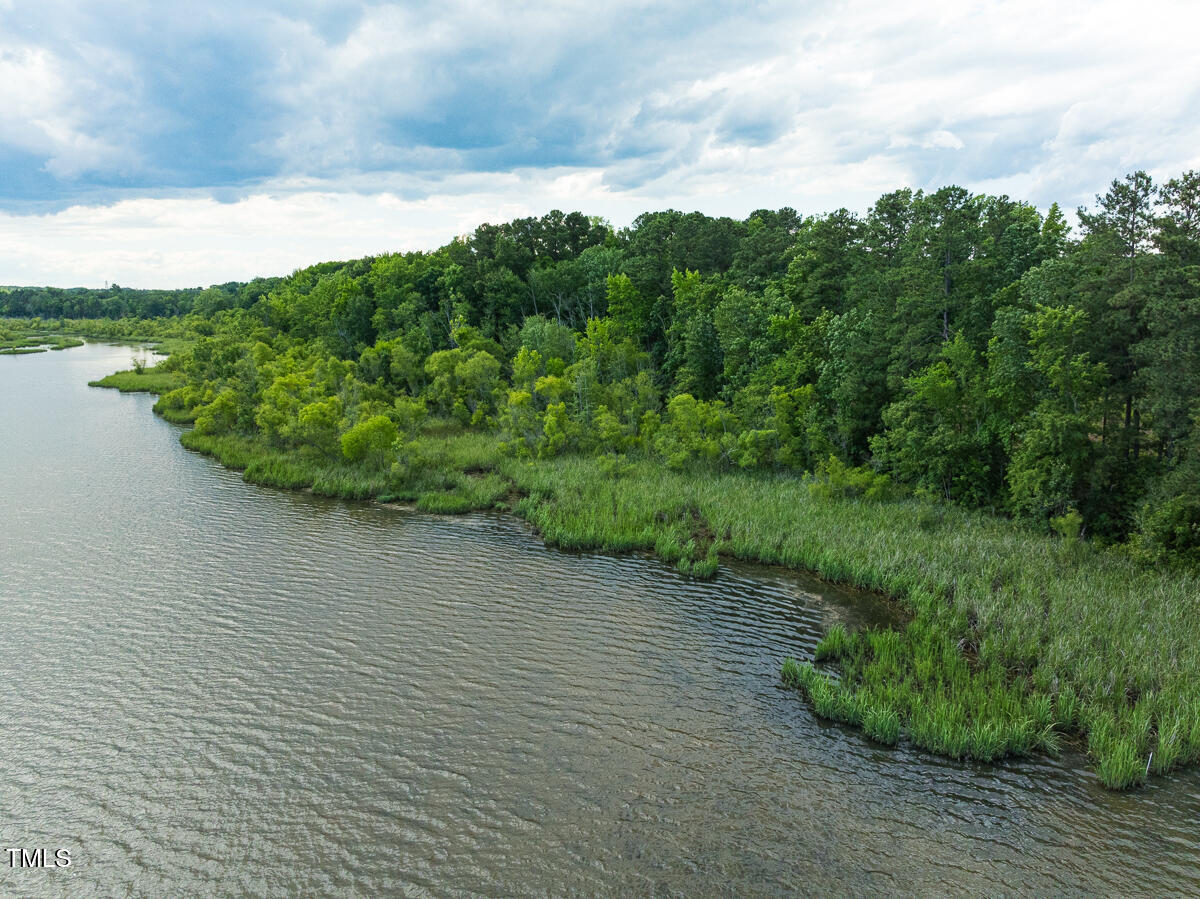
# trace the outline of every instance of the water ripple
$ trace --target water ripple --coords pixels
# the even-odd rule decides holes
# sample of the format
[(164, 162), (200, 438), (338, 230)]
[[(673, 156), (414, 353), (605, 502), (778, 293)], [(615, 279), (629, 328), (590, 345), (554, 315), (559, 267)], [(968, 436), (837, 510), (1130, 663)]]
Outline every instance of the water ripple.
[(177, 445), (175, 429), (149, 414), (150, 399), (79, 387), (126, 362), (128, 349), (90, 346), (54, 354), (0, 359), (0, 587), (5, 616), (0, 651), (0, 837), (7, 846), (70, 847), (76, 864), (59, 872), (0, 869), (0, 893), (22, 895), (461, 895), (465, 894), (666, 895), (1198, 892), (1200, 778), (1190, 773), (1124, 796), (1102, 791), (1077, 757), (1026, 760), (997, 767), (949, 764), (904, 747), (888, 751), (814, 717), (777, 679), (785, 654), (809, 655), (831, 621), (865, 624), (888, 614), (875, 600), (776, 569), (733, 566), (712, 583), (696, 583), (649, 559), (548, 551), (520, 522), (501, 517), (445, 518), (256, 488)]

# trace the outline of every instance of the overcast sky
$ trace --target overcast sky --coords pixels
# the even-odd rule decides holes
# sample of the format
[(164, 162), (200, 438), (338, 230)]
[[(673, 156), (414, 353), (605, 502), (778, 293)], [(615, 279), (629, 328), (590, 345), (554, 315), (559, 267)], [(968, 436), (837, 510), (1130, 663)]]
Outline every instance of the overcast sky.
[(433, 248), (483, 222), (573, 208), (625, 226), (641, 211), (670, 207), (743, 217), (755, 208), (791, 205), (803, 213), (866, 208), (880, 193), (902, 186), (927, 189), (949, 184), (1070, 208), (1088, 202), (1115, 177), (1141, 167), (1162, 178), (1200, 165), (1200, 3), (892, 2), (635, 3), (619, 2), (502, 3), (210, 2), (199, 7), (142, 1), (0, 0), (0, 284), (192, 286), (287, 272), (311, 262), (397, 250)]

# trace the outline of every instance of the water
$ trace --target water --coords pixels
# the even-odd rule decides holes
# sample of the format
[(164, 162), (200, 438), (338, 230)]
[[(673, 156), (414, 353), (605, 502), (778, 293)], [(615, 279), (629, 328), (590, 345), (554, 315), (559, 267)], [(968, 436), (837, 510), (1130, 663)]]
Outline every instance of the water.
[[(152, 398), (87, 388), (86, 381), (128, 365), (129, 348), (93, 345), (0, 362), (0, 895), (687, 895), (1200, 892), (1200, 776), (1187, 772), (1125, 796), (1104, 792), (1076, 755), (989, 767), (948, 763), (910, 750), (877, 748), (854, 732), (822, 724), (777, 679), (783, 656), (809, 654), (829, 623), (887, 620), (888, 610), (872, 599), (784, 572), (749, 567), (724, 570), (714, 583), (693, 583), (653, 560), (550, 551), (517, 520), (496, 516), (445, 518), (257, 488), (178, 445), (176, 428), (151, 415)], [(9, 868), (7, 848), (69, 848), (68, 869)]]

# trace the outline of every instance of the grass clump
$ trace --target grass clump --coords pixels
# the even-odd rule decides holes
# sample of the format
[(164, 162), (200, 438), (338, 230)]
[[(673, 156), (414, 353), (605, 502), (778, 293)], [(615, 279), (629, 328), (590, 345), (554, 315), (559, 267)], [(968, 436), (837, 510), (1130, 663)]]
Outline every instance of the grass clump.
[(10, 330), (0, 327), (0, 355), (20, 355), (62, 350), (83, 345), (84, 341), (75, 337), (58, 334), (51, 334), (44, 331), (21, 328)]
[(848, 650), (850, 646), (850, 639), (843, 625), (839, 623), (834, 625), (816, 646), (815, 657), (818, 662), (831, 659), (835, 660), (841, 658)]
[(975, 665), (955, 646), (917, 620), (903, 631), (879, 630), (853, 634), (837, 624), (818, 642), (815, 659), (839, 661), (843, 676), (836, 684), (812, 668), (812, 673), (792, 662), (784, 679), (809, 697), (818, 716), (861, 726), (866, 736), (884, 745), (896, 745), (904, 729), (913, 745), (950, 758), (990, 762), (1009, 756), (1027, 755), (1036, 751), (1057, 752), (1059, 743), (1050, 696), (1026, 691), (1010, 681), (1002, 669)]
[(1096, 772), (1103, 785), (1115, 790), (1129, 789), (1144, 782), (1149, 762), (1141, 758), (1133, 741), (1116, 735), (1110, 731), (1106, 730), (1098, 735), (1090, 735), (1088, 743), (1089, 754), (1096, 760)]
[(133, 392), (145, 392), (155, 394), (165, 394), (184, 386), (184, 377), (180, 373), (163, 369), (161, 365), (141, 369), (117, 372), (95, 381), (89, 382), (89, 386), (116, 389), (122, 393)]
[(878, 743), (889, 746), (894, 746), (900, 741), (901, 725), (899, 713), (892, 707), (880, 704), (868, 706), (863, 713), (862, 726), (864, 733), (871, 739)]
[(810, 663), (801, 663), (789, 656), (784, 660), (781, 670), (781, 679), (785, 685), (795, 688), (800, 688), (807, 677), (811, 676), (806, 672), (816, 672)]
[(704, 558), (696, 558), (692, 552), (688, 552), (681, 556), (676, 564), (676, 568), (681, 574), (701, 580), (710, 579), (714, 577), (719, 568), (719, 560), (715, 553), (710, 551)]
[(815, 669), (811, 663), (786, 659), (784, 665), (783, 681), (788, 685), (797, 688), (811, 703), (816, 714), (823, 719), (857, 726), (863, 723), (863, 706), (859, 696), (839, 682), (831, 679)]

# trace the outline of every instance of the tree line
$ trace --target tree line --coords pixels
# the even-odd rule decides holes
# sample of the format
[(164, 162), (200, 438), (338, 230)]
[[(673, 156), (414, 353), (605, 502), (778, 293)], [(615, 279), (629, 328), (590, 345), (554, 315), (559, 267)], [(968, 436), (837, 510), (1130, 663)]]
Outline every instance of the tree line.
[(387, 465), (424, 419), (493, 431), (509, 453), (545, 456), (566, 452), (649, 453), (675, 468), (728, 467), (768, 471), (843, 471), (873, 490), (909, 490), (1112, 543), (1155, 561), (1200, 562), (1200, 173), (1188, 172), (1159, 185), (1138, 171), (1113, 182), (1071, 229), (1057, 204), (1043, 214), (1031, 204), (951, 186), (930, 193), (900, 189), (880, 197), (864, 216), (847, 210), (803, 217), (793, 209), (757, 210), (743, 220), (670, 210), (643, 214), (624, 230), (575, 212), (487, 225), (438, 249), (315, 265), (283, 278), (178, 292), (15, 291), (0, 295), (0, 312), (10, 315), (181, 315), (198, 341), (171, 363), (187, 376), (187, 386), (163, 398), (162, 407), (210, 432), (248, 434), (281, 447)]
[(269, 290), (285, 279), (269, 278), (246, 283), (231, 282), (203, 289), (199, 287), (169, 290), (127, 288), (114, 283), (102, 289), (45, 287), (0, 287), (0, 317), (28, 319), (32, 318), (90, 320), (131, 318), (150, 319), (182, 316), (191, 313), (206, 317), (222, 309), (251, 306)]

